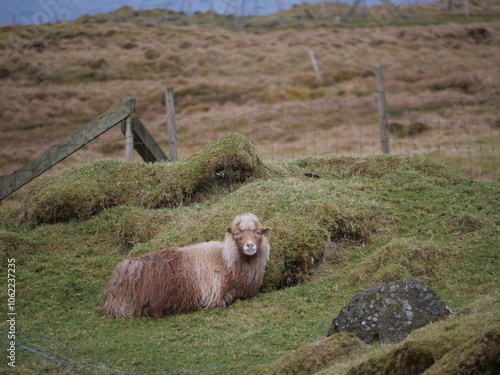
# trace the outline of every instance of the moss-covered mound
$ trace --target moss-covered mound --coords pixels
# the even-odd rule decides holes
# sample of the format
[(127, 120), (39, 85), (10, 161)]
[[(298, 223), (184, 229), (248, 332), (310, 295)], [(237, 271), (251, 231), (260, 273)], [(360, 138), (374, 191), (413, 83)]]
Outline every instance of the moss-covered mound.
[(239, 134), (231, 133), (181, 162), (148, 164), (140, 162), (128, 162), (116, 160), (103, 160), (80, 165), (40, 178), (35, 181), (25, 204), (24, 222), (30, 225), (67, 221), (72, 219), (86, 220), (107, 208), (126, 203), (140, 207), (158, 208), (163, 207), (173, 207), (192, 202), (201, 193), (216, 186), (223, 186), (242, 182), (262, 172), (263, 167), (252, 144)]
[(172, 207), (191, 202), (196, 194), (214, 185), (231, 185), (246, 181), (250, 178), (259, 176), (263, 171), (263, 165), (251, 143), (238, 133), (230, 133), (230, 134), (210, 144), (199, 152), (192, 155), (183, 162), (174, 164), (162, 173), (162, 179), (146, 196), (144, 205), (151, 208)]
[(103, 160), (95, 162), (84, 164), (69, 168), (57, 173), (41, 177), (35, 181), (24, 205), (24, 222), (29, 225), (34, 225), (67, 221), (72, 219), (85, 220), (100, 212), (106, 208), (137, 199), (137, 195), (141, 192), (140, 188), (148, 185), (152, 186), (154, 178), (150, 173), (145, 173), (145, 168), (153, 172), (154, 167), (135, 162), (128, 163), (117, 160)]

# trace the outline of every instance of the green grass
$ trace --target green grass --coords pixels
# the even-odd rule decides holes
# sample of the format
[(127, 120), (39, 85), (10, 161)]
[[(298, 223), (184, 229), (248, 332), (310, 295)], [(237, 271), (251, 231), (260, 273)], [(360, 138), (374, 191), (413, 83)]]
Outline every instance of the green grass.
[[(169, 165), (130, 164), (126, 174), (109, 174), (110, 161), (89, 163), (40, 179), (24, 206), (0, 208), (0, 245), (2, 273), (6, 267), (6, 259), (16, 258), (17, 274), (18, 338), (94, 367), (83, 367), (91, 373), (107, 373), (95, 369), (100, 366), (143, 374), (158, 374), (158, 366), (174, 369), (171, 373), (309, 373), (391, 373), (391, 368), (410, 365), (413, 359), (424, 366), (432, 358), (432, 373), (446, 373), (465, 361), (475, 369), (495, 364), (488, 353), (495, 353), (500, 328), (498, 247), (500, 184), (476, 181), (427, 158), (380, 155), (365, 157), (326, 155), (263, 163), (249, 157), (260, 173), (239, 174), (235, 184), (216, 180), (221, 170), (233, 171), (231, 161), (203, 176), (210, 188), (189, 190), (190, 198), (170, 203), (164, 199), (154, 210), (139, 197), (164, 191), (144, 177), (152, 169), (164, 176), (182, 173), (180, 163)], [(202, 311), (156, 319), (114, 319), (100, 313), (100, 298), (116, 264), (125, 258), (170, 246), (223, 238), (224, 229), (236, 214), (249, 211), (258, 215), (264, 225), (270, 226), (271, 259), (266, 270), (263, 293), (253, 299), (236, 302), (227, 309)], [(405, 277), (422, 278), (456, 313), (466, 309), (467, 315), (453, 316), (416, 332), (402, 343), (369, 346), (346, 334), (316, 341), (325, 335), (332, 320), (356, 292)], [(47, 206), (73, 188), (67, 200), (59, 201), (65, 212), (83, 212), (92, 197), (103, 197), (121, 185), (128, 188), (118, 189), (112, 202), (82, 215), (40, 216), (26, 224), (26, 217), (41, 210), (37, 202)], [(47, 358), (19, 349), (17, 366), (11, 374), (64, 373), (64, 369)], [(223, 150), (232, 149), (228, 139), (221, 149), (211, 145), (183, 166), (203, 165), (215, 149), (220, 151), (213, 160), (223, 160)], [(316, 173), (320, 178), (308, 178), (304, 173)], [(2, 288), (1, 300), (6, 301), (6, 288)], [(250, 144), (244, 155), (254, 155)], [(0, 368), (6, 368), (5, 357), (1, 357)], [(92, 195), (83, 185), (88, 183), (92, 188)], [(247, 145), (237, 136), (231, 140)], [(197, 187), (194, 176), (189, 183)], [(161, 181), (170, 182), (174, 175)]]

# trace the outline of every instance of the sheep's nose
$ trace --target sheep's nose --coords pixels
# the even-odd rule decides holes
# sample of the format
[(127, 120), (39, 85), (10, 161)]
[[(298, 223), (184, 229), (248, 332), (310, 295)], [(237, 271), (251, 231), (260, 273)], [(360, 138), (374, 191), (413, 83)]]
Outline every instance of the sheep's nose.
[(252, 256), (257, 253), (257, 246), (256, 244), (252, 242), (247, 242), (249, 243), (246, 243), (243, 249), (243, 250), (247, 255)]

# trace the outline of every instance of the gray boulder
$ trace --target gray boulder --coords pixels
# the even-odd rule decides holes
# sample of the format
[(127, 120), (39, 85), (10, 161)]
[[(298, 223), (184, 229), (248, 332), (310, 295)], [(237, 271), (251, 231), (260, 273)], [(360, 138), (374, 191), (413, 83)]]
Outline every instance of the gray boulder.
[(441, 317), (453, 313), (446, 305), (428, 286), (425, 282), (411, 279), (397, 281), (371, 289), (363, 291), (355, 295), (348, 306), (343, 309), (333, 320), (328, 332), (328, 336), (338, 332), (350, 332), (355, 334), (366, 343), (380, 342), (384, 343), (400, 341), (413, 331), (435, 321)]

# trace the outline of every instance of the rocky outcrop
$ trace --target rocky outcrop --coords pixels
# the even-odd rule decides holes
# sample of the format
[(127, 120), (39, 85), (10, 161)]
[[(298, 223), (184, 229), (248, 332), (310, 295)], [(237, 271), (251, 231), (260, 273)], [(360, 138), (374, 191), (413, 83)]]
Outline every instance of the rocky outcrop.
[(328, 332), (328, 336), (338, 332), (350, 332), (355, 334), (366, 343), (380, 342), (384, 343), (400, 341), (413, 331), (435, 321), (441, 317), (453, 312), (446, 305), (429, 287), (425, 282), (411, 279), (397, 281), (371, 289), (363, 291), (354, 296), (349, 305), (343, 309), (333, 320)]

